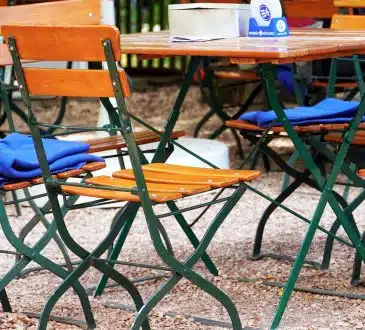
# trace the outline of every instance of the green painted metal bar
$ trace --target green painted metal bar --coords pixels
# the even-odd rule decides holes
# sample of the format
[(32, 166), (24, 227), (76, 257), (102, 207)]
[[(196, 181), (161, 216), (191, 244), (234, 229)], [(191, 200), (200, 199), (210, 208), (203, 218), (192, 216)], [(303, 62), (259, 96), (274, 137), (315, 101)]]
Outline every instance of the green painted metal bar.
[[(290, 213), (298, 218), (303, 221), (309, 224), (312, 222), (308, 219), (304, 217), (298, 213), (283, 205), (279, 203), (278, 203), (273, 199), (258, 190), (247, 184), (245, 184), (246, 188), (261, 196), (262, 197), (267, 200), (274, 204), (276, 202), (277, 206)], [(335, 235), (321, 226), (318, 226), (318, 229), (323, 232), (330, 236), (331, 236), (338, 241), (348, 246), (354, 248), (353, 244), (347, 241), (340, 237)]]
[(191, 62), (185, 77), (174, 105), (170, 113), (169, 114), (168, 119), (164, 127), (164, 132), (159, 143), (155, 154), (152, 159), (152, 163), (160, 162), (161, 157), (162, 159), (163, 151), (167, 144), (172, 133), (176, 123), (179, 117), (181, 107), (188, 91), (189, 87), (193, 80), (194, 75), (198, 67), (201, 60), (199, 57), (192, 57)]
[[(175, 213), (174, 216), (180, 226), (195, 249), (198, 247), (200, 243), (199, 240), (194, 233), (184, 217), (174, 202), (167, 202), (166, 204), (171, 211)], [(218, 275), (218, 271), (215, 265), (207, 253), (205, 252), (202, 256), (201, 258), (205, 265), (212, 275), (216, 276)]]
[[(114, 266), (117, 259), (120, 254), (122, 248), (128, 235), (134, 221), (139, 208), (138, 204), (134, 203), (132, 207), (133, 209), (129, 217), (123, 227), (109, 257), (108, 258), (108, 264), (112, 266)], [(107, 285), (108, 277), (104, 274), (101, 278), (98, 284), (94, 294), (94, 297), (100, 296), (103, 292), (106, 285)]]
[(193, 210), (198, 209), (205, 206), (209, 206), (220, 203), (228, 201), (230, 197), (226, 197), (218, 200), (215, 200), (199, 204), (200, 205), (191, 206), (186, 208), (180, 209), (175, 209), (170, 212), (165, 213), (163, 214), (157, 215), (157, 218), (161, 219), (162, 218), (173, 216), (176, 216), (185, 212), (188, 212)]
[(311, 172), (320, 187), (323, 187), (323, 192), (319, 201), (306, 235), (298, 254), (285, 288), (274, 318), (271, 328), (276, 329), (280, 322), (288, 301), (290, 297), (301, 268), (303, 264), (327, 202), (329, 202), (333, 210), (340, 218), (346, 232), (362, 254), (364, 249), (362, 245), (357, 243), (359, 239), (343, 213), (337, 202), (332, 194), (332, 188), (341, 169), (347, 150), (359, 124), (365, 109), (360, 106), (360, 108), (350, 126), (349, 130), (346, 134), (346, 141), (342, 144), (334, 165), (326, 182), (322, 176), (320, 170), (313, 161), (305, 148), (303, 143), (298, 136), (287, 119), (285, 114), (279, 103), (275, 90), (273, 90), (273, 85), (275, 81), (274, 67), (270, 64), (263, 64), (262, 67), (263, 76), (265, 80), (265, 87), (268, 91), (271, 104), (289, 136), (300, 153), (306, 166)]
[(327, 97), (331, 98), (335, 97), (335, 93), (337, 74), (337, 59), (335, 58), (333, 58), (331, 62), (329, 77), (327, 93)]

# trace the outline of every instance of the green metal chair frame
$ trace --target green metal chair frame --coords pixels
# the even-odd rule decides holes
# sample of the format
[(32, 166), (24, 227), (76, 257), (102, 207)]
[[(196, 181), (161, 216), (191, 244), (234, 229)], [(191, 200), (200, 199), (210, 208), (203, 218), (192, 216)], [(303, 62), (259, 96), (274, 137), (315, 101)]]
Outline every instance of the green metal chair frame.
[[(286, 116), (280, 104), (274, 85), (276, 78), (275, 66), (269, 63), (260, 65), (263, 79), (270, 103), (283, 127), (294, 145), (305, 165), (306, 169), (305, 173), (299, 173), (283, 162), (280, 163), (281, 167), (290, 175), (296, 179), (275, 201), (253, 187), (248, 188), (257, 193), (272, 203), (262, 218), (261, 225), (265, 223), (267, 218), (276, 207), (280, 207), (301, 219), (309, 224), (306, 234), (295, 260), (294, 264), (286, 285), (275, 284), (285, 288), (270, 329), (277, 329), (287, 305), (303, 265), (306, 261), (306, 256), (316, 231), (320, 230), (329, 235), (329, 241), (333, 242), (334, 238), (347, 245), (355, 248), (357, 261), (365, 261), (365, 251), (359, 231), (351, 213), (364, 201), (365, 191), (361, 192), (355, 200), (348, 204), (338, 195), (333, 191), (339, 173), (343, 173), (359, 187), (364, 187), (364, 181), (357, 174), (351, 165), (346, 160), (346, 156), (356, 132), (359, 128), (361, 120), (365, 112), (365, 97), (362, 97), (359, 109), (355, 117), (343, 131), (343, 143), (337, 148), (337, 153), (332, 151), (317, 137), (301, 135), (292, 126)], [(311, 185), (321, 192), (321, 196), (311, 220), (306, 218), (284, 206), (282, 202), (304, 182)], [(338, 218), (329, 232), (319, 225), (324, 209), (328, 203)], [(314, 159), (318, 153), (332, 162), (333, 166), (328, 176), (324, 176), (323, 172)], [(336, 78), (336, 60), (333, 60), (331, 71), (329, 90), (329, 97), (333, 97)], [(258, 147), (274, 158), (278, 157), (263, 143), (272, 127), (270, 125), (258, 142), (262, 144)], [(350, 243), (335, 235), (337, 228), (341, 225), (350, 239)], [(262, 237), (261, 227), (256, 243), (261, 241)], [(315, 152), (308, 150), (308, 142)], [(257, 244), (255, 254), (261, 252)], [(354, 61), (358, 63), (355, 55)], [(312, 180), (308, 181), (310, 175)], [(358, 271), (358, 266), (354, 271)]]
[[(80, 263), (48, 300), (40, 318), (39, 329), (45, 329), (49, 317), (54, 305), (59, 299), (78, 279), (89, 267), (95, 267), (107, 277), (110, 277), (124, 287), (132, 297), (139, 312), (133, 324), (132, 329), (149, 329), (147, 317), (151, 310), (183, 277), (191, 281), (219, 301), (226, 309), (230, 316), (234, 329), (241, 329), (241, 323), (236, 309), (228, 296), (192, 269), (195, 264), (206, 255), (205, 251), (220, 226), (246, 190), (242, 184), (232, 187), (234, 191), (231, 196), (207, 204), (225, 203), (218, 213), (201, 241), (193, 241), (195, 252), (183, 262), (177, 261), (172, 252), (161, 239), (159, 225), (159, 217), (153, 212), (153, 205), (149, 197), (141, 166), (145, 162), (145, 158), (136, 144), (131, 126), (132, 115), (127, 111), (122, 91), (122, 87), (116, 64), (117, 57), (115, 47), (119, 47), (118, 37), (114, 40), (105, 39), (101, 41), (100, 48), (105, 51), (103, 56), (94, 56), (93, 60), (99, 61), (106, 60), (113, 88), (113, 92), (117, 102), (117, 108), (107, 108), (109, 114), (117, 124), (116, 129), (102, 129), (107, 130), (121, 131), (127, 143), (129, 154), (136, 179), (137, 187), (132, 189), (114, 188), (108, 190), (126, 191), (139, 196), (140, 203), (130, 202), (119, 211), (113, 222), (113, 227), (100, 244), (90, 253), (73, 240), (64, 222), (64, 215), (58, 201), (57, 196), (63, 193), (61, 186), (66, 185), (82, 187), (90, 187), (90, 185), (62, 182), (51, 177), (41, 139), (39, 127), (46, 125), (37, 121), (31, 109), (31, 103), (18, 51), (19, 38), (13, 35), (12, 27), (9, 27), (8, 42), (16, 73), (21, 89), (23, 100), (28, 110), (29, 124), (42, 171), (45, 184), (58, 231), (63, 241), (69, 249), (82, 259)], [(113, 260), (99, 259), (120, 233), (119, 238), (127, 235), (131, 219), (133, 220), (140, 206), (143, 209), (152, 241), (159, 256), (173, 273), (167, 282), (144, 304), (135, 286), (127, 278), (112, 268)], [(170, 117), (154, 157), (155, 162), (164, 157), (164, 150), (178, 116), (179, 106)], [(174, 202), (168, 202), (168, 206), (190, 239), (192, 234), (187, 225), (182, 213), (198, 207), (205, 207), (206, 203), (185, 209), (178, 209)], [(190, 83), (198, 61), (195, 60), (187, 75), (186, 83)], [(75, 55), (71, 52), (64, 56), (69, 59)], [(84, 29), (95, 29), (89, 32), (95, 32), (97, 27), (84, 27)], [(185, 91), (178, 98), (178, 102), (182, 102)], [(33, 45), (41, 40), (36, 38), (32, 40)], [(10, 229), (3, 225), (3, 229), (9, 234)], [(94, 186), (95, 189), (107, 189), (106, 187)], [(18, 31), (27, 27), (17, 27)], [(79, 129), (73, 126), (68, 129)], [(114, 32), (119, 36), (119, 31)], [(15, 245), (20, 244), (16, 240)], [(94, 130), (99, 128), (89, 128)]]

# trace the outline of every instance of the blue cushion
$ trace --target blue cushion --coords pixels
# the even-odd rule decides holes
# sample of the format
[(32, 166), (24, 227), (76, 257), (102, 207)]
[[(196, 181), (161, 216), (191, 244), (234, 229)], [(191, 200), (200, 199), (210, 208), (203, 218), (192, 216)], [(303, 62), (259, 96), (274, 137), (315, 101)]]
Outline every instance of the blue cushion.
[[(318, 124), (341, 123), (345, 123), (350, 121), (354, 117), (359, 106), (359, 102), (353, 101), (345, 101), (331, 98), (327, 98), (314, 106), (308, 107), (297, 107), (284, 110), (291, 124), (296, 126), (301, 125)], [(239, 119), (252, 123), (261, 127), (265, 127), (269, 126), (271, 122), (277, 118), (276, 113), (273, 110), (269, 111), (261, 111), (249, 112), (242, 115)], [(277, 126), (282, 126), (279, 122), (274, 125)]]
[[(39, 165), (32, 138), (29, 136), (17, 133), (13, 133), (0, 141), (0, 186), (6, 183), (11, 182), (31, 179), (42, 175)], [(88, 162), (103, 162), (104, 159), (88, 153), (89, 145), (81, 142), (64, 141), (53, 139), (42, 139), (50, 169), (52, 174), (74, 169), (80, 168)]]

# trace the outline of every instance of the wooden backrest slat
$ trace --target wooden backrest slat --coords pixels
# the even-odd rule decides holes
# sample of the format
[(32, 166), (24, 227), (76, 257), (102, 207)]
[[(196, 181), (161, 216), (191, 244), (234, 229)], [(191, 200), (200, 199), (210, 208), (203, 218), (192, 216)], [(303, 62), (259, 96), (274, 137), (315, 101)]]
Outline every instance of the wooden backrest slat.
[(3, 25), (16, 24), (20, 24), (27, 25), (31, 24), (44, 25), (55, 25), (59, 24), (68, 25), (99, 25), (101, 20), (100, 9), (100, 0), (69, 0), (67, 1), (62, 1), (25, 5), (1, 7), (0, 10), (0, 34), (2, 34), (1, 28)]
[(101, 42), (106, 39), (111, 41), (114, 55), (116, 60), (120, 60), (120, 36), (119, 31), (116, 27), (108, 26), (44, 26), (40, 25), (34, 26), (10, 25), (3, 25), (2, 32), (6, 43), (9, 37), (15, 37), (17, 48), (21, 59), (29, 60), (48, 61), (105, 61), (104, 49)]
[(334, 0), (334, 4), (336, 7), (351, 8), (365, 8), (365, 1), (363, 0)]
[(0, 0), (0, 7), (5, 6), (7, 6), (7, 2), (9, 1), (6, 0)]
[(337, 13), (337, 9), (334, 4), (332, 0), (282, 0), (283, 5), (285, 9), (286, 16), (290, 18), (330, 18)]
[[(30, 94), (35, 95), (65, 96), (76, 97), (113, 97), (114, 95), (112, 83), (110, 79), (109, 72), (106, 70), (95, 70), (55, 69), (33, 68), (24, 68), (25, 81)], [(131, 94), (128, 86), (127, 78), (124, 70), (119, 70), (119, 76), (122, 82), (123, 94), (126, 98)]]
[(343, 15), (337, 14), (333, 16), (331, 23), (331, 28), (341, 30), (365, 30), (365, 16), (349, 15)]

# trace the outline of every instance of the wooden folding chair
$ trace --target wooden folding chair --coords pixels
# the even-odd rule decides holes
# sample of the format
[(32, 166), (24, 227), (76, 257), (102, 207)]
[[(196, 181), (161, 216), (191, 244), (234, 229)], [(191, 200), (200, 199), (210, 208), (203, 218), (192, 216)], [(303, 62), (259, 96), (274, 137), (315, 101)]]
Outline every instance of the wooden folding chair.
[[(0, 34), (2, 24), (16, 23), (19, 24), (67, 24), (72, 25), (77, 24), (100, 25), (100, 0), (71, 0), (69, 1), (58, 1), (50, 3), (45, 3), (29, 5), (23, 5), (0, 8)], [(86, 141), (90, 146), (89, 152), (112, 151), (117, 151), (121, 166), (123, 166), (123, 156), (127, 153), (120, 149), (125, 149), (126, 145), (123, 137), (112, 132), (110, 137), (98, 138)], [(14, 124), (13, 114), (15, 113), (27, 122), (26, 114), (17, 106), (12, 102), (11, 97), (13, 91), (17, 90), (17, 86), (12, 86), (0, 84), (1, 94), (5, 108), (3, 119), (7, 119), (11, 133), (17, 130)], [(32, 206), (35, 211), (35, 216), (21, 231), (19, 236), (23, 241), (26, 237), (39, 221), (39, 216), (43, 208), (44, 212), (49, 212), (49, 205), (39, 208), (33, 202)], [(148, 131), (143, 131), (136, 134), (136, 140), (137, 144), (146, 144), (160, 141), (160, 137), (156, 132)], [(55, 130), (58, 124), (60, 125), (65, 112), (67, 96), (61, 96), (61, 105), (59, 114), (51, 127), (45, 128), (49, 133)], [(62, 248), (62, 244), (59, 240), (58, 244), (63, 252), (66, 263), (70, 269), (70, 262), (65, 249)], [(183, 131), (172, 132), (171, 137), (175, 139), (184, 135)], [(102, 103), (106, 107), (111, 105), (108, 99), (101, 99)], [(172, 148), (170, 147), (165, 150), (167, 158), (171, 154)], [(20, 215), (19, 203), (14, 203), (18, 213)], [(13, 199), (16, 200), (15, 191), (12, 189)], [(67, 68), (71, 68), (70, 61)]]
[[(147, 164), (137, 145), (131, 124), (131, 118), (136, 118), (127, 109), (124, 99), (127, 94), (127, 83), (123, 70), (118, 69), (115, 62), (120, 58), (119, 31), (115, 28), (101, 26), (97, 27), (7, 26), (2, 28), (11, 52), (23, 99), (29, 112), (31, 132), (43, 174), (43, 177), (59, 233), (67, 247), (83, 260), (80, 264), (56, 290), (47, 303), (40, 318), (39, 329), (46, 329), (47, 320), (56, 302), (87, 269), (94, 267), (123, 286), (133, 298), (138, 314), (131, 329), (149, 329), (147, 317), (151, 310), (183, 277), (191, 281), (220, 302), (229, 313), (234, 329), (241, 329), (241, 324), (235, 307), (227, 295), (197, 273), (192, 268), (203, 256), (207, 247), (221, 224), (244, 193), (245, 189), (244, 181), (256, 179), (259, 175), (258, 171), (204, 169), (185, 166), (169, 165), (162, 163)], [(133, 169), (117, 171), (111, 178), (103, 176), (86, 179), (84, 183), (61, 182), (51, 176), (40, 136), (39, 126), (45, 125), (37, 121), (32, 111), (29, 94), (40, 95), (75, 95), (83, 97), (116, 97), (118, 108), (108, 108), (109, 115), (114, 119), (118, 126), (114, 129), (121, 132), (126, 142)], [(116, 260), (106, 261), (100, 258), (119, 233), (127, 235), (131, 221), (135, 216), (139, 207), (143, 210), (154, 247), (162, 260), (172, 271), (172, 275), (164, 285), (144, 304), (135, 286), (112, 267)], [(182, 212), (205, 206), (198, 203), (196, 196), (200, 193), (218, 188), (230, 189), (234, 192), (228, 197), (218, 199), (211, 203), (224, 203), (201, 241), (193, 243), (195, 250), (185, 261), (179, 262), (161, 239), (158, 223), (160, 218), (168, 215), (156, 215), (153, 208), (154, 204), (167, 204), (173, 216), (182, 224), (186, 223)], [(64, 221), (57, 195), (97, 197), (101, 200), (121, 200), (127, 202), (126, 206), (119, 212), (114, 220), (113, 228), (91, 253), (73, 240)], [(23, 68), (20, 60), (25, 58), (39, 60), (68, 60), (107, 61), (108, 70), (48, 70), (32, 68)], [(179, 209), (174, 201), (188, 196), (194, 196), (195, 206), (185, 209)], [(26, 37), (30, 34), (34, 36), (31, 41)]]
[[(223, 121), (222, 125), (209, 135), (209, 138), (214, 139), (224, 132), (228, 127), (224, 125), (224, 121), (231, 120), (236, 120), (251, 107), (257, 98), (263, 91), (260, 75), (257, 70), (240, 70), (234, 65), (227, 64), (227, 61), (222, 61), (215, 64), (204, 63), (204, 74), (205, 72), (204, 85), (208, 91), (208, 95), (203, 94), (211, 109), (200, 121), (197, 125), (194, 132), (194, 136), (198, 136), (200, 131), (210, 118), (216, 115)], [(306, 18), (329, 19), (338, 11), (331, 0), (281, 0), (284, 11), (287, 17), (292, 18)], [(219, 82), (223, 82), (227, 88), (237, 85), (254, 84), (256, 85), (246, 101), (241, 105), (239, 110), (232, 115), (228, 115), (224, 110), (217, 97), (217, 90), (221, 87), (215, 87)], [(201, 2), (232, 3), (242, 3), (242, 1), (228, 0), (217, 0), (215, 1), (198, 1)], [(234, 131), (233, 134), (238, 148), (240, 156), (244, 156), (241, 148), (241, 144)], [(270, 166), (266, 159), (264, 158), (266, 170), (270, 170)], [(296, 94), (298, 103), (301, 103), (301, 96)], [(188, 3), (194, 1), (186, 0), (181, 0), (180, 3)], [(300, 77), (296, 75), (295, 79), (297, 79), (299, 84)], [(213, 84), (213, 80), (217, 81), (217, 84)], [(307, 10), (310, 6), (311, 10)], [(247, 3), (250, 1), (243, 1)]]

